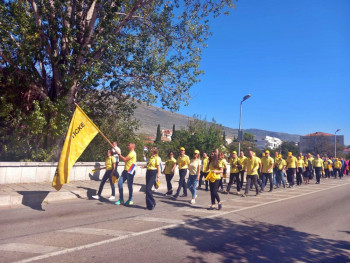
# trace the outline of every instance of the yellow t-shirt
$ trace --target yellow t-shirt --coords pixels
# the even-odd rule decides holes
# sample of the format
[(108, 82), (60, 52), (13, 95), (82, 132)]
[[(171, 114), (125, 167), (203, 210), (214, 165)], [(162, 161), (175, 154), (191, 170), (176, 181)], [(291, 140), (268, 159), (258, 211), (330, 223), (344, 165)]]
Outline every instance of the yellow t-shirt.
[(247, 170), (247, 175), (258, 175), (259, 162), (258, 158), (253, 156), (253, 157), (249, 158), (251, 157), (245, 159), (245, 163), (244, 164)]
[(337, 160), (339, 161), (335, 161), (334, 163), (334, 167), (335, 169), (339, 169), (343, 166), (342, 165), (341, 161)]
[(325, 169), (329, 169), (330, 161), (329, 160), (325, 160), (323, 164), (324, 168)]
[(318, 158), (314, 159), (312, 163), (313, 167), (318, 167), (316, 168), (322, 167), (323, 169), (323, 160), (321, 158)]
[(304, 160), (300, 159), (299, 161), (297, 158), (297, 167), (300, 168), (298, 167), (303, 168), (304, 162)]
[(132, 152), (131, 150), (127, 156), (127, 157), (131, 158), (126, 162), (125, 161), (125, 166), (124, 170), (128, 171), (131, 166), (136, 163), (136, 153), (133, 149)]
[(280, 158), (276, 160), (276, 166), (278, 170), (282, 170), (285, 164), (285, 160), (281, 158)]
[(287, 170), (289, 168), (296, 168), (296, 161), (297, 161), (296, 157), (292, 156), (288, 156), (290, 157), (287, 157), (286, 162), (287, 166), (286, 164), (287, 168), (286, 166)]
[(240, 155), (239, 158), (238, 156), (239, 162), (242, 167), (240, 170), (240, 171), (244, 171), (245, 169), (245, 160), (248, 158), (245, 156), (241, 157)]
[(198, 171), (199, 169), (200, 171), (200, 161), (201, 163), (200, 159), (193, 159), (190, 161), (189, 168), (189, 174), (192, 175), (197, 175)]
[(188, 169), (188, 165), (190, 164), (190, 160), (188, 156), (186, 155), (182, 156), (184, 157), (179, 156), (177, 160), (177, 164), (179, 165), (179, 169)]
[(159, 168), (157, 168), (160, 164), (160, 157), (158, 155), (155, 155), (151, 156), (147, 163), (147, 170), (156, 170)]
[(313, 162), (314, 158), (313, 157), (309, 157), (308, 159), (311, 163), (312, 167), (313, 166)]
[[(211, 171), (216, 170), (220, 170), (218, 169), (223, 168), (222, 164), (219, 160), (219, 168), (215, 168), (213, 165), (213, 163), (210, 163), (209, 166), (209, 170)], [(219, 180), (221, 177), (221, 173), (214, 173)]]
[(240, 170), (239, 169), (237, 166), (238, 165), (240, 165), (238, 157), (234, 158), (231, 158), (230, 161), (230, 173), (239, 173)]
[(176, 159), (173, 157), (169, 158), (165, 161), (164, 175), (165, 174), (173, 174), (174, 172), (175, 171), (171, 171), (174, 166), (175, 163), (176, 165)]
[(207, 165), (209, 160), (209, 157), (207, 157), (203, 159), (202, 164), (202, 172), (206, 173), (209, 172), (209, 169), (207, 169)]
[(108, 156), (105, 161), (106, 170), (108, 171), (109, 170), (113, 170), (113, 164), (117, 163), (116, 162), (116, 160), (114, 156)]
[(219, 163), (221, 163), (223, 168), (226, 168), (227, 164), (227, 162), (225, 158), (222, 159), (221, 160), (220, 158)]
[[(270, 157), (266, 157), (266, 156), (261, 159), (262, 165), (262, 172), (265, 173), (272, 173), (273, 169), (273, 166), (274, 162), (273, 158), (269, 156)], [(270, 166), (272, 165), (272, 167)], [(270, 168), (271, 167), (271, 170)]]

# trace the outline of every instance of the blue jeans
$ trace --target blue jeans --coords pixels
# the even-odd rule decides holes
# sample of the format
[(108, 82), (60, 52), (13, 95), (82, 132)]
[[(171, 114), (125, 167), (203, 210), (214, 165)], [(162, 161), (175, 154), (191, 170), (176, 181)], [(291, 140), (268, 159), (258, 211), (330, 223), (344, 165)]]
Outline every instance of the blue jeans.
[(188, 188), (192, 195), (192, 199), (195, 199), (197, 191), (198, 180), (197, 179), (197, 175), (189, 175), (189, 177), (187, 183), (187, 188)]
[(118, 182), (119, 194), (119, 200), (124, 201), (123, 196), (123, 184), (127, 179), (127, 183), (129, 192), (129, 199), (127, 200), (132, 201), (133, 199), (133, 183), (135, 172), (133, 174), (129, 174), (126, 170), (124, 170), (121, 175)]
[(181, 188), (183, 188), (183, 192), (184, 196), (187, 196), (187, 187), (185, 179), (187, 173), (187, 169), (180, 169), (179, 172), (179, 184), (176, 194), (176, 196), (179, 196)]
[(273, 189), (272, 174), (273, 173), (263, 173), (263, 182), (262, 189), (263, 191), (267, 183), (268, 178), (269, 179), (270, 185), (270, 191), (274, 190)]

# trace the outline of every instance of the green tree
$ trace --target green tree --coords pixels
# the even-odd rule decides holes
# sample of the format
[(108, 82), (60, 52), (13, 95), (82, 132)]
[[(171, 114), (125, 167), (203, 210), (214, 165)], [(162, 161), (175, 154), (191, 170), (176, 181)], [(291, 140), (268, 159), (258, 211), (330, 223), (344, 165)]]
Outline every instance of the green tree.
[[(0, 158), (43, 160), (57, 160), (57, 149), (64, 137), (74, 106), (74, 99), (88, 112), (91, 105), (88, 101), (98, 99), (99, 110), (106, 109), (109, 99), (114, 98), (114, 108), (133, 110), (131, 97), (151, 103), (158, 101), (165, 107), (172, 110), (177, 110), (182, 102), (188, 103), (190, 87), (198, 81), (202, 72), (199, 68), (202, 50), (210, 34), (208, 23), (211, 18), (216, 17), (233, 6), (234, 0), (202, 1), (191, 0), (187, 1), (139, 0), (110, 1), (104, 0), (60, 1), (15, 0), (11, 1), (0, 1), (0, 97), (1, 101), (0, 120), (1, 129), (0, 134), (1, 145)], [(107, 111), (104, 118), (113, 121), (111, 114)]]
[(288, 156), (288, 152), (292, 152), (293, 155), (296, 156), (300, 153), (299, 147), (294, 144), (296, 143), (292, 142), (287, 142), (283, 141), (281, 145), (277, 150), (278, 151), (284, 156), (282, 157), (286, 157)]
[(176, 136), (175, 123), (174, 125), (173, 123), (172, 133), (171, 140), (173, 140), (177, 137)]
[(157, 128), (156, 137), (155, 141), (156, 143), (161, 141), (161, 135), (160, 124), (158, 124)]
[(256, 137), (252, 134), (247, 132), (244, 132), (243, 136), (243, 140), (245, 141), (254, 142), (254, 137)]

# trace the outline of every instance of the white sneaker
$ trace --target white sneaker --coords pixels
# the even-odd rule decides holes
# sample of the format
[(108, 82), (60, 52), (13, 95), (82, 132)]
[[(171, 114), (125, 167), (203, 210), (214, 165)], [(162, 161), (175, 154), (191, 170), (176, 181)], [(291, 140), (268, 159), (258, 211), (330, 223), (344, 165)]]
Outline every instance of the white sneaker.
[(115, 196), (111, 196), (108, 198), (110, 201), (115, 200)]
[(99, 195), (95, 195), (91, 197), (94, 199), (98, 199), (97, 200), (99, 199)]
[(190, 203), (193, 204), (195, 204), (195, 199), (191, 199)]

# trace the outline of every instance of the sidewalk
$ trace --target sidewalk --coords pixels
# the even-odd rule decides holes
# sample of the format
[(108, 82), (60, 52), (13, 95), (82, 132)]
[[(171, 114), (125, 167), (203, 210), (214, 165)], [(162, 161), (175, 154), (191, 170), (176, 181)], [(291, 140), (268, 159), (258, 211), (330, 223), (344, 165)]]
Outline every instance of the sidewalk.
[[(60, 191), (56, 191), (51, 185), (51, 182), (41, 183), (13, 184), (6, 184), (0, 185), (0, 208), (18, 207), (22, 205), (27, 206), (41, 206), (42, 203), (49, 203), (71, 199), (91, 199), (91, 196), (96, 194), (98, 190), (101, 181), (90, 180), (86, 181), (74, 181), (64, 185)], [(133, 185), (134, 193), (141, 192), (145, 192), (145, 177), (139, 176), (135, 176)], [(111, 194), (111, 190), (109, 182), (107, 181), (102, 192), (102, 196), (108, 198)], [(166, 185), (165, 176), (160, 176), (161, 183), (159, 189), (160, 192), (166, 192)], [(128, 190), (127, 183), (124, 183), (124, 196), (128, 196)], [(116, 190), (116, 199), (118, 199), (119, 192), (117, 184), (115, 184)], [(178, 184), (177, 181), (173, 180), (173, 188), (177, 188)]]

